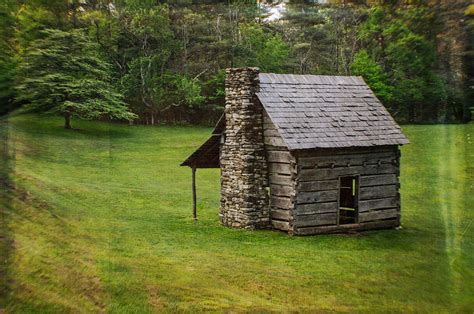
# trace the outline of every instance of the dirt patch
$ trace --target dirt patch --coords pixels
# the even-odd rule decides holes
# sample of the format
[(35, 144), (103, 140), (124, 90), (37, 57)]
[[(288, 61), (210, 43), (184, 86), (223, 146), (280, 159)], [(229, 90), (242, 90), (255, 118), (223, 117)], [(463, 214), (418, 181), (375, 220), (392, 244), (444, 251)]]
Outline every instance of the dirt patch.
[(160, 294), (160, 290), (159, 286), (153, 285), (147, 285), (146, 288), (147, 288), (148, 298), (148, 303), (151, 309), (155, 312), (160, 312), (164, 310), (166, 304)]

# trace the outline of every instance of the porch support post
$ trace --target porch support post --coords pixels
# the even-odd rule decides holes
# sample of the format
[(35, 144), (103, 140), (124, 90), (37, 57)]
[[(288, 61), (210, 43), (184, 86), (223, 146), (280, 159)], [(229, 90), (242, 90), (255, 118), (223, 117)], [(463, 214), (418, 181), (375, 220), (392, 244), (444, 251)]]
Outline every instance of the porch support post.
[(193, 203), (193, 219), (196, 220), (197, 220), (197, 210), (196, 191), (196, 167), (197, 166), (193, 165), (192, 170), (192, 185)]

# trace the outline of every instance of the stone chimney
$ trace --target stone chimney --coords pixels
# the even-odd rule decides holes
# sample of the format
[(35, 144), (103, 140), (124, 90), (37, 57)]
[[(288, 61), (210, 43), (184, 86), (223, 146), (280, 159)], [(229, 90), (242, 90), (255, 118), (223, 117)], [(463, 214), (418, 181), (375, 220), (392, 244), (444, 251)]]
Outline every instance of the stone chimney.
[(232, 68), (226, 70), (226, 79), (225, 83), (226, 99), (225, 111), (226, 131), (220, 154), (221, 172), (221, 197), (220, 220), (222, 224), (231, 227), (253, 229), (267, 228), (270, 224), (269, 214), (267, 166), (263, 138), (263, 108), (255, 94), (259, 89), (259, 68)]

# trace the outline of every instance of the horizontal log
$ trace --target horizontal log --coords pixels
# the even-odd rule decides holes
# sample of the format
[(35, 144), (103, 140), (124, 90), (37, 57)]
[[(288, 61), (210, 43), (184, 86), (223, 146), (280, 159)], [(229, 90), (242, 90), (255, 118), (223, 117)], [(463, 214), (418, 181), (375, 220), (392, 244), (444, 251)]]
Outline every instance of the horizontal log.
[(398, 181), (396, 174), (388, 174), (384, 175), (378, 175), (360, 176), (360, 186), (363, 187), (371, 186), (384, 185), (396, 184)]
[(280, 137), (275, 137), (265, 136), (264, 138), (264, 142), (265, 144), (280, 147), (286, 147), (286, 145), (282, 138)]
[(373, 221), (377, 220), (393, 218), (397, 218), (399, 213), (397, 208), (393, 208), (391, 209), (387, 209), (372, 211), (360, 213), (358, 218), (360, 223), (361, 222)]
[(270, 215), (272, 219), (276, 219), (280, 220), (289, 221), (291, 217), (291, 212), (290, 210), (272, 209), (270, 211)]
[(338, 202), (324, 202), (326, 203), (322, 203), (300, 204), (296, 204), (295, 207), (295, 213), (298, 215), (308, 214), (323, 213), (337, 213), (338, 209)]
[(392, 219), (390, 220), (386, 220), (369, 222), (353, 224), (349, 224), (330, 226), (309, 227), (303, 228), (294, 228), (294, 235), (313, 235), (318, 234), (337, 233), (351, 231), (359, 231), (377, 229), (381, 229), (394, 228), (400, 226), (399, 219)]
[(338, 190), (324, 190), (326, 191), (306, 192), (298, 192), (297, 195), (297, 203), (300, 204), (323, 202), (337, 201), (338, 195)]
[(277, 128), (272, 124), (264, 124), (263, 127), (263, 132), (268, 131), (273, 131), (278, 132)]
[(269, 178), (270, 185), (271, 184), (285, 185), (292, 186), (294, 183), (294, 181), (290, 175), (284, 175), (272, 173), (270, 173), (268, 178)]
[(264, 119), (263, 125), (263, 129), (266, 130), (277, 130), (276, 126), (270, 121), (269, 120), (265, 121)]
[(294, 217), (294, 226), (299, 227), (315, 226), (326, 225), (330, 225), (337, 224), (337, 214), (335, 213), (325, 213), (323, 214), (317, 214), (300, 216), (300, 215)]
[(375, 147), (358, 147), (350, 148), (318, 149), (313, 149), (303, 150), (297, 151), (298, 158), (299, 157), (328, 156), (333, 157), (333, 156), (346, 155), (352, 154), (353, 155), (368, 154), (388, 152), (392, 152), (398, 155), (398, 151), (399, 151), (397, 146), (377, 146)]
[(295, 188), (294, 190), (293, 186), (285, 185), (279, 185), (271, 184), (270, 187), (271, 195), (280, 196), (294, 196), (296, 193)]
[(358, 208), (359, 212), (364, 212), (372, 210), (376, 210), (385, 208), (389, 208), (398, 207), (399, 205), (398, 200), (395, 196), (390, 198), (386, 198), (370, 200), (360, 200), (358, 204)]
[(293, 204), (292, 200), (288, 197), (284, 197), (272, 196), (270, 198), (270, 206), (273, 208), (287, 209), (291, 209), (293, 208)]
[(330, 154), (317, 153), (306, 155), (298, 154), (298, 160), (305, 162), (311, 162), (314, 160), (318, 161), (322, 161), (329, 160), (334, 158), (338, 159), (355, 158), (371, 157), (375, 159), (379, 158), (388, 157), (395, 157), (399, 156), (397, 152), (392, 150), (387, 150), (377, 151), (379, 150), (372, 151), (368, 150), (362, 151), (358, 151), (342, 150), (336, 153)]
[(344, 155), (324, 156), (302, 157), (298, 158), (298, 165), (304, 168), (325, 167), (329, 167), (332, 165), (336, 166), (357, 165), (361, 165), (365, 163), (371, 163), (375, 164), (380, 161), (384, 163), (390, 163), (397, 160), (396, 152), (383, 152), (381, 153), (372, 153), (352, 155)]
[(372, 165), (360, 166), (342, 167), (328, 168), (318, 169), (320, 168), (312, 169), (303, 169), (300, 171), (299, 180), (302, 182), (308, 181), (323, 180), (336, 179), (340, 176), (361, 175), (389, 174), (396, 174), (398, 167), (391, 164), (383, 164), (381, 165)]
[(273, 220), (271, 221), (273, 228), (284, 231), (288, 231), (290, 229), (289, 224), (289, 222), (285, 221)]
[(383, 186), (361, 187), (360, 189), (359, 200), (375, 199), (393, 197), (397, 195), (398, 189), (397, 185), (381, 185)]
[(268, 162), (288, 163), (290, 163), (293, 159), (292, 155), (287, 151), (268, 151), (267, 154), (267, 158)]
[(265, 149), (267, 152), (270, 151), (288, 151), (288, 148), (285, 146), (274, 146), (267, 144), (265, 144)]
[(274, 129), (264, 129), (264, 136), (267, 137), (281, 137), (280, 132), (279, 134), (278, 130)]
[(303, 182), (299, 182), (298, 185), (298, 191), (319, 191), (326, 190), (337, 189), (339, 183), (337, 179), (332, 179), (334, 180), (311, 181)]
[(269, 163), (268, 164), (269, 172), (271, 173), (286, 174), (290, 175), (291, 173), (295, 173), (296, 171), (292, 165), (285, 163), (277, 163), (271, 162)]

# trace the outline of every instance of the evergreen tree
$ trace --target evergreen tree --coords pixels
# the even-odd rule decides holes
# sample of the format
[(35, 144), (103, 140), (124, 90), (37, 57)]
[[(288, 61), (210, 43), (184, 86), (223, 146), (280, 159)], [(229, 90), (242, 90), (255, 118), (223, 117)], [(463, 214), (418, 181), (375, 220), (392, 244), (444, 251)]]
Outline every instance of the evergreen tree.
[(280, 73), (286, 71), (290, 50), (288, 46), (278, 34), (274, 34), (264, 29), (259, 23), (249, 23), (240, 27), (241, 40), (236, 47), (237, 54), (236, 57), (236, 66), (255, 66), (259, 67), (261, 71)]
[(70, 129), (71, 125), (70, 121), (72, 117), (84, 119), (93, 119), (104, 118), (130, 120), (135, 119), (135, 114), (129, 112), (127, 106), (122, 100), (122, 94), (116, 91), (111, 81), (110, 65), (100, 57), (96, 44), (92, 43), (80, 30), (65, 31), (54, 29), (43, 30), (43, 38), (34, 41), (25, 52), (20, 63), (18, 84), (17, 89), (18, 99), (27, 102), (31, 108), (41, 112), (55, 113), (63, 115), (65, 119), (65, 128)]
[(446, 101), (446, 85), (436, 72), (437, 59), (433, 36), (424, 24), (432, 24), (432, 16), (429, 10), (419, 9), (408, 9), (404, 10), (380, 6), (369, 10), (369, 15), (359, 34), (364, 48), (358, 55), (352, 66), (354, 73), (362, 75), (367, 79), (369, 84), (382, 99), (399, 121), (410, 122), (436, 121), (443, 112), (439, 109)]
[[(116, 115), (106, 110), (117, 107), (116, 100), (126, 109), (111, 84), (111, 77), (115, 78), (114, 84), (124, 95), (123, 101), (140, 117), (136, 122), (153, 124), (167, 121), (214, 122), (223, 111), (225, 67), (258, 66), (262, 72), (340, 75), (361, 74), (398, 121), (410, 122), (461, 121), (463, 115), (468, 120), (467, 107), (471, 98), (471, 59), (472, 11), (461, 5), (447, 14), (439, 4), (427, 5), (425, 0), (409, 0), (413, 5), (406, 7), (400, 1), (362, 0), (347, 1), (329, 0), (322, 4), (311, 1), (291, 1), (285, 5), (282, 18), (270, 22), (263, 20), (268, 14), (253, 0), (213, 1), (189, 1), (121, 0), (117, 1), (43, 0), (2, 0), (0, 4), (0, 115), (28, 102), (39, 111), (51, 111), (86, 118)], [(452, 38), (451, 24), (462, 33)], [(93, 103), (90, 99), (101, 100), (101, 104)], [(53, 34), (50, 29), (63, 29)]]
[(16, 54), (13, 36), (14, 24), (15, 23), (14, 12), (16, 4), (11, 0), (6, 0), (0, 4), (0, 115), (12, 110), (12, 102), (14, 98), (14, 78), (16, 67), (15, 53)]
[(388, 84), (388, 80), (387, 76), (384, 72), (382, 66), (378, 64), (371, 58), (366, 50), (362, 49), (357, 53), (353, 62), (351, 66), (351, 70), (353, 75), (359, 75), (363, 77), (366, 82), (371, 88), (379, 99), (386, 104), (390, 104), (393, 98), (393, 87)]

